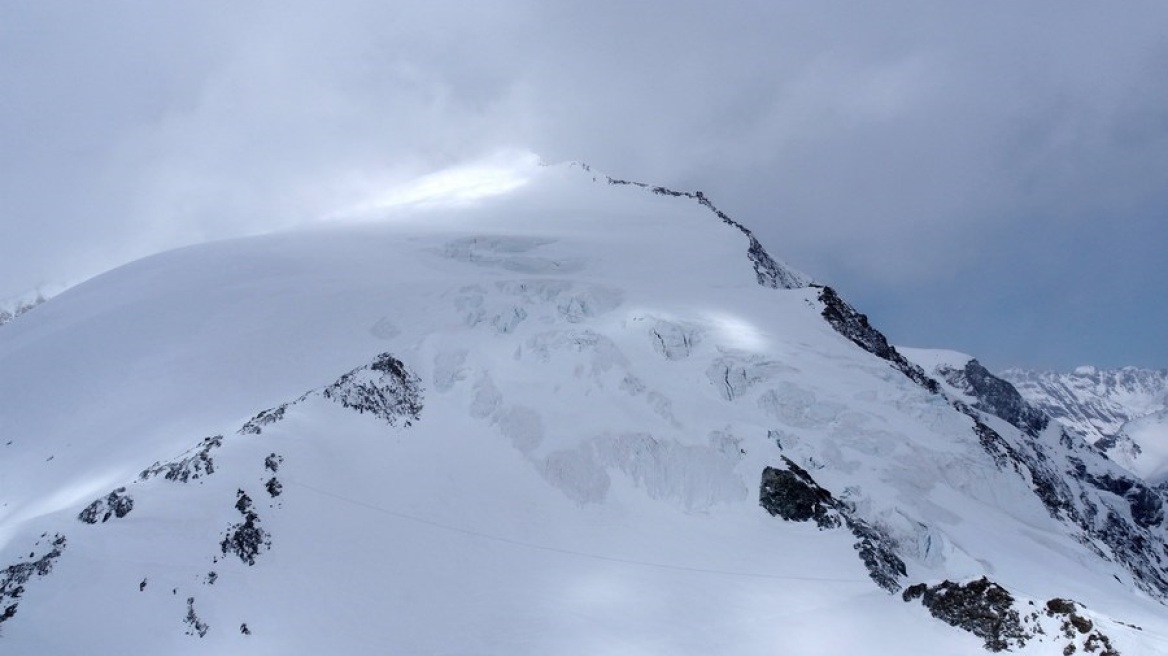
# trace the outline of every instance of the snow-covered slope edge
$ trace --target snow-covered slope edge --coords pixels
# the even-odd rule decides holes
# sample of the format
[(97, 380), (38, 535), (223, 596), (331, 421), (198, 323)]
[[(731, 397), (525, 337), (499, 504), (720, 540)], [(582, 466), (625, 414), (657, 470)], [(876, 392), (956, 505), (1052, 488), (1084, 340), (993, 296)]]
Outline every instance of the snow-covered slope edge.
[(1079, 539), (1093, 547), (1101, 557), (1123, 563), (1134, 576), (1135, 582), (1142, 590), (1161, 599), (1168, 595), (1168, 578), (1165, 567), (1167, 557), (1163, 491), (1150, 486), (1056, 423), (1024, 399), (1012, 385), (990, 373), (970, 356), (954, 352), (906, 349), (912, 359), (921, 363), (945, 383), (944, 387), (958, 403), (1004, 420), (1020, 430), (1023, 439), (1006, 440), (997, 432), (985, 443), (987, 450), (994, 452), (1000, 464), (1024, 470), (1052, 516), (1059, 517), (1081, 529)]
[[(653, 194), (692, 199), (715, 214), (724, 223), (733, 227), (746, 236), (749, 242), (747, 256), (754, 268), (758, 283), (764, 287), (792, 289), (808, 286), (812, 281), (808, 276), (793, 269), (788, 265), (778, 262), (769, 254), (751, 231), (716, 207), (702, 191), (678, 191), (645, 183), (625, 180), (606, 176), (607, 183), (615, 185), (630, 185), (650, 190)], [(586, 171), (592, 171), (587, 164), (579, 164)]]
[[(18, 651), (116, 653), (146, 648), (160, 653), (374, 651), (401, 653), (972, 653), (1006, 644), (1034, 653), (1112, 642), (1127, 653), (1151, 653), (1164, 633), (1159, 603), (1132, 596), (1132, 571), (1036, 494), (1036, 466), (1011, 455), (1033, 437), (932, 381), (829, 289), (762, 287), (756, 260), (742, 260), (742, 238), (693, 199), (617, 185), (586, 185), (572, 172), (550, 168), (514, 197), (475, 208), (397, 215), (390, 222), (210, 245), (154, 257), (85, 284), (0, 333), (0, 370), (21, 375), (0, 379), (4, 561), (29, 574), (1, 640)], [(336, 400), (395, 399), (407, 387), (426, 399), (408, 431)], [(954, 631), (930, 618), (916, 600), (974, 635)], [(385, 374), (400, 392), (375, 394)], [(356, 362), (375, 363), (336, 379)]]

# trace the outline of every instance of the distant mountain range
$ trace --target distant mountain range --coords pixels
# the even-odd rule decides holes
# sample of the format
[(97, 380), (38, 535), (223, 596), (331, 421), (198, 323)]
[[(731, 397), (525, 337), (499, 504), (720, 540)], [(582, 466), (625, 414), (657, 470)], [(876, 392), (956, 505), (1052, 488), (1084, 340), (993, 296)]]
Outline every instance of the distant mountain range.
[(1052, 418), (1081, 435), (1124, 466), (1157, 483), (1162, 482), (1168, 473), (1168, 427), (1168, 370), (1155, 370), (1130, 367), (1108, 370), (1084, 365), (1069, 373), (1009, 369), (1000, 374), (1002, 378), (1012, 383), (1027, 400)]

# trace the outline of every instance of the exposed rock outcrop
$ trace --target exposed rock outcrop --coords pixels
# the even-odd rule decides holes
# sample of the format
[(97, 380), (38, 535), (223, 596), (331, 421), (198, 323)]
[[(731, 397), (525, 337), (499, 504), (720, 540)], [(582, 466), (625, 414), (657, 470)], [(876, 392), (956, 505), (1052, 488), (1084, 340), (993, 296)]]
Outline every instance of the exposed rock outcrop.
[(977, 399), (974, 405), (976, 409), (1001, 418), (1034, 438), (1049, 424), (1049, 419), (1044, 413), (1027, 402), (1012, 384), (992, 374), (975, 359), (971, 359), (961, 370), (945, 367), (938, 372), (952, 386), (963, 391)]
[[(37, 558), (35, 551), (29, 555), (29, 559), (9, 566), (0, 571), (0, 624), (12, 618), (16, 614), (19, 600), (25, 592), (25, 585), (35, 577), (41, 577), (50, 573), (56, 561), (62, 554), (66, 545), (66, 537), (55, 533), (48, 545), (48, 550)], [(47, 533), (38, 541), (37, 546), (44, 540), (48, 540)]]
[(242, 522), (234, 524), (228, 528), (226, 535), (220, 544), (222, 555), (233, 554), (249, 566), (254, 565), (259, 554), (271, 548), (271, 539), (269, 534), (261, 527), (259, 515), (253, 510), (253, 503), (251, 499), (243, 490), (238, 490), (236, 508), (244, 518)]
[(407, 427), (417, 420), (422, 408), (420, 379), (406, 368), (402, 362), (387, 352), (378, 356), (372, 363), (348, 372), (331, 385), (322, 390), (321, 396), (362, 413), (370, 413), (394, 427), (400, 420), (403, 427)]
[(78, 519), (84, 523), (95, 524), (99, 521), (104, 523), (112, 517), (120, 518), (124, 517), (133, 509), (134, 503), (131, 497), (127, 496), (125, 487), (119, 487), (111, 492), (105, 497), (96, 500), (79, 513)]
[(906, 602), (919, 598), (933, 616), (951, 625), (969, 632), (983, 639), (986, 649), (996, 652), (1023, 646), (1034, 635), (1025, 629), (1020, 615), (1014, 607), (1014, 597), (1001, 586), (983, 578), (962, 584), (946, 580), (939, 584), (930, 587), (922, 583), (907, 588), (902, 596)]
[(167, 480), (183, 483), (213, 474), (215, 470), (214, 461), (211, 455), (212, 451), (221, 447), (223, 442), (223, 435), (215, 435), (204, 439), (195, 447), (178, 459), (166, 463), (158, 462), (140, 473), (139, 480), (146, 480), (161, 475)]
[(865, 350), (886, 361), (910, 379), (932, 393), (938, 393), (940, 389), (939, 384), (931, 378), (918, 366), (910, 362), (887, 341), (886, 337), (871, 325), (866, 315), (860, 313), (847, 303), (830, 287), (825, 286), (820, 289), (819, 300), (823, 305), (822, 316), (837, 332)]
[(897, 592), (901, 589), (900, 578), (906, 575), (906, 566), (896, 552), (896, 544), (885, 532), (859, 517), (849, 505), (835, 498), (830, 492), (816, 483), (809, 473), (784, 456), (784, 469), (768, 467), (763, 470), (760, 490), (760, 505), (769, 513), (789, 521), (814, 521), (822, 529), (831, 529), (845, 526), (858, 539), (854, 545), (871, 578), (877, 585), (891, 593)]

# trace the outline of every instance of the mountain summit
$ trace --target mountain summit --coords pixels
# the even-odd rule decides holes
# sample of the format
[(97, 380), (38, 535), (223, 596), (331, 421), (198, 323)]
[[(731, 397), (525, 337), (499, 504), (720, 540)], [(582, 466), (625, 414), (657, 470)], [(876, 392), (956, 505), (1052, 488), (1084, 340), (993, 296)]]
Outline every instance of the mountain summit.
[(773, 258), (747, 228), (704, 195), (613, 179), (575, 165), (523, 168), (501, 193), (445, 200), (418, 197), (313, 229), (195, 246), (140, 260), (70, 289), (0, 329), (0, 645), (10, 653), (799, 654), (1156, 653), (1167, 641), (1168, 568), (1162, 494), (1019, 398), (1014, 387), (960, 355), (900, 351), (837, 293)]

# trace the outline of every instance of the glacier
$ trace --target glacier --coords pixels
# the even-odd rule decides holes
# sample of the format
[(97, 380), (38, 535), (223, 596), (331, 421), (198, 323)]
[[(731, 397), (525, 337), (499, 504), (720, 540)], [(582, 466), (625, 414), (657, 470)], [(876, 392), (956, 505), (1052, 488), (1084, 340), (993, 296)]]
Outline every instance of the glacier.
[[(1023, 404), (956, 354), (896, 349), (836, 292), (769, 255), (749, 230), (703, 195), (609, 178), (585, 166), (527, 164), (496, 194), (391, 204), (295, 231), (192, 246), (142, 259), (75, 286), (0, 327), (0, 648), (13, 653), (162, 653), (665, 654), (975, 654), (1002, 648), (1035, 655), (1104, 648), (1127, 654), (1157, 653), (1168, 642), (1166, 545), (1161, 493)], [(969, 621), (990, 608), (994, 623)]]

